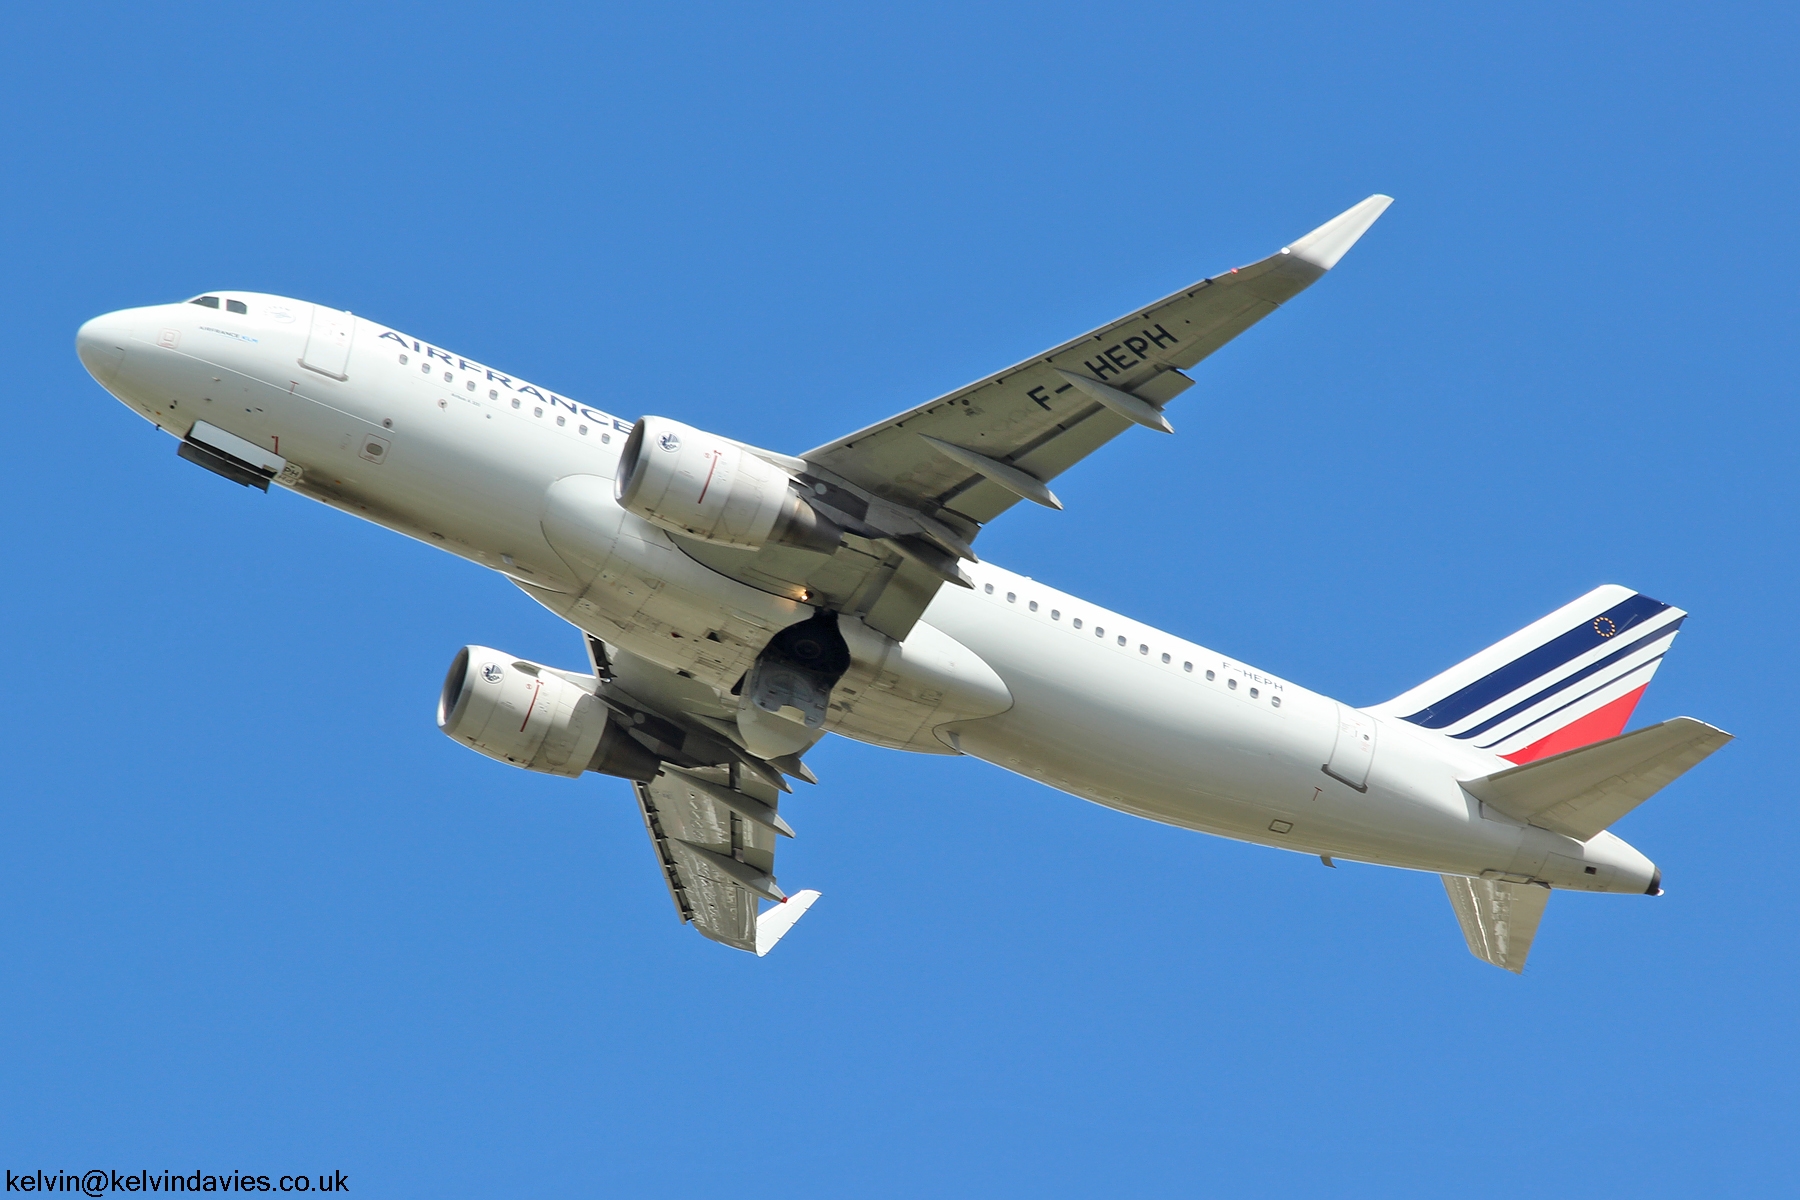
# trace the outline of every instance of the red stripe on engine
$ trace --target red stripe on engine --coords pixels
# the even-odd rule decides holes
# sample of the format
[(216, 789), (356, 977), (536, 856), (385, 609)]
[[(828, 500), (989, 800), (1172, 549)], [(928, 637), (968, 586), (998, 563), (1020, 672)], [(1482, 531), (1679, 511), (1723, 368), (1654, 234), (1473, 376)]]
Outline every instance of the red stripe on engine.
[(1622, 732), (1648, 683), (1573, 721), (1536, 742), (1503, 758), (1516, 764), (1522, 764), (1584, 746), (1616, 736)]
[(709, 467), (709, 471), (696, 503), (703, 503), (720, 458), (719, 452), (715, 451), (710, 456), (712, 465)]

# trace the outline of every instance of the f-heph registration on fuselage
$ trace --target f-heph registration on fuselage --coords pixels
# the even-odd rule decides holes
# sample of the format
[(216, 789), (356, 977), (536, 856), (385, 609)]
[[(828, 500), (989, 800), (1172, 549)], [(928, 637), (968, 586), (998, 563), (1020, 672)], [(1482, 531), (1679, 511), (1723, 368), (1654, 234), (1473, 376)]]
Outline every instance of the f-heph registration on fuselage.
[(463, 745), (520, 768), (572, 778), (590, 771), (631, 779), (659, 871), (682, 920), (728, 946), (765, 954), (818, 896), (778, 886), (774, 865), (790, 778), (816, 783), (802, 757), (828, 731), (901, 751), (974, 756), (1097, 803), (1178, 826), (1279, 848), (1439, 873), (1474, 954), (1519, 972), (1551, 889), (1658, 895), (1661, 873), (1607, 827), (1730, 739), (1689, 717), (1621, 732), (1686, 614), (1621, 586), (1600, 587), (1393, 700), (1361, 710), (980, 559), (973, 547), (982, 528), (1021, 499), (1060, 508), (1049, 482), (1116, 436), (1172, 432), (1164, 413), (1203, 359), (1329, 271), (1390, 204), (1377, 194), (1263, 260), (1202, 281), (1087, 334), (904, 413), (796, 456), (742, 444), (658, 415), (629, 421), (351, 313), (285, 297), (229, 291), (96, 317), (78, 332), (79, 357), (106, 390), (179, 440), (182, 458), (264, 492), (272, 482), (499, 571), (586, 635), (587, 668), (566, 670), (475, 645), (456, 653), (438, 705), (439, 727)]

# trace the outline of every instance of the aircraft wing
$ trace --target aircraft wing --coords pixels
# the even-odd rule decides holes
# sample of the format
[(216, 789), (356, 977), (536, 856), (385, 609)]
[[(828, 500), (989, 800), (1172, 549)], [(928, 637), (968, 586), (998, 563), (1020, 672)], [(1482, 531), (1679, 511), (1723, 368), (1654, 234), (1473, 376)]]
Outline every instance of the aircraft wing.
[(1046, 483), (1135, 423), (1168, 431), (1162, 407), (1193, 382), (1184, 372), (1327, 272), (1390, 204), (1390, 198), (1376, 194), (1262, 261), (1201, 281), (1082, 336), (900, 415), (781, 463), (808, 492), (808, 502), (847, 533), (830, 556), (772, 543), (756, 551), (725, 548), (674, 535), (683, 551), (720, 573), (765, 590), (808, 597), (815, 605), (854, 615), (895, 640), (903, 639), (943, 584), (971, 586), (958, 561), (976, 559), (971, 544), (982, 526), (1022, 498), (1060, 508)]
[(1373, 195), (1264, 260), (1201, 281), (1070, 341), (904, 413), (803, 454), (804, 461), (889, 501), (951, 523), (965, 537), (1024, 497), (1060, 507), (1043, 485), (1135, 423), (1168, 430), (1161, 408), (1193, 382), (1183, 373), (1329, 271), (1392, 202), (1386, 195)]
[[(777, 837), (793, 835), (775, 809), (776, 789), (726, 767), (680, 769), (667, 765), (653, 780), (633, 785), (657, 859), (679, 915), (709, 939), (763, 956), (819, 896), (815, 890), (788, 895), (777, 884), (773, 875)], [(759, 913), (759, 901), (770, 901), (775, 907)]]
[[(795, 758), (768, 762), (749, 753), (732, 731), (731, 711), (710, 688), (590, 637), (586, 638), (593, 676), (569, 676), (587, 687), (620, 718), (627, 735), (661, 760), (651, 778), (633, 778), (633, 789), (661, 873), (680, 918), (712, 940), (760, 955), (766, 954), (820, 896), (817, 891), (784, 892), (774, 877), (778, 839), (795, 833), (778, 811), (782, 795), (789, 790), (784, 773), (812, 782), (814, 776)], [(773, 906), (759, 912), (761, 901)]]

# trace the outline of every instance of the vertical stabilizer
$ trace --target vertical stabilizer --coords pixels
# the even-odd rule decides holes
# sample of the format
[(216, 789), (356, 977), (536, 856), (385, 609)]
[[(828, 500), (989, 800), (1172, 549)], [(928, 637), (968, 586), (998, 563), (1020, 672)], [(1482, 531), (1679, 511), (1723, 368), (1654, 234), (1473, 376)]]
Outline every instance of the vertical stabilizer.
[(1619, 735), (1687, 614), (1679, 609), (1614, 584), (1596, 589), (1402, 695), (1370, 710), (1444, 735), (1521, 764)]

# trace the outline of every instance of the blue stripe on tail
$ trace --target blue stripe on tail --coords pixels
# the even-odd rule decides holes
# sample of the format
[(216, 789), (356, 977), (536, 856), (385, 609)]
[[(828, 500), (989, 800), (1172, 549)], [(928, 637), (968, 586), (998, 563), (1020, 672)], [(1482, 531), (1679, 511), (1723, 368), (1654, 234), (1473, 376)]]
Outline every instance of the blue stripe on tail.
[(1430, 729), (1442, 729), (1501, 699), (1670, 607), (1666, 604), (1639, 593), (1501, 667), (1420, 711), (1403, 719)]
[(1619, 650), (1560, 680), (1517, 704), (1465, 731), (1451, 736), (1460, 739), (1470, 739), (1488, 731), (1498, 724), (1534, 706), (1653, 643), (1673, 636), (1685, 620), (1683, 616), (1633, 642)]

